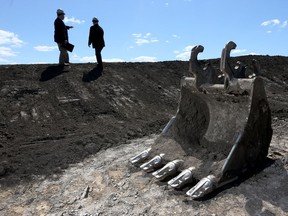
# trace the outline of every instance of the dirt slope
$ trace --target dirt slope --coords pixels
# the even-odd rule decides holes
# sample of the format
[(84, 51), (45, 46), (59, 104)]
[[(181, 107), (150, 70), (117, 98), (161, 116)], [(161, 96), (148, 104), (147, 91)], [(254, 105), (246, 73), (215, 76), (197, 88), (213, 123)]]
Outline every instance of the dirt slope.
[[(126, 143), (131, 140), (159, 133), (175, 112), (177, 108), (180, 90), (180, 80), (182, 76), (188, 76), (188, 62), (173, 61), (171, 62), (143, 63), (106, 63), (103, 75), (95, 75), (94, 64), (73, 64), (69, 69), (61, 70), (55, 65), (0, 65), (0, 72), (0, 164), (0, 178), (1, 190), (15, 187), (21, 183), (33, 183), (35, 176), (49, 177), (63, 173), (71, 165), (79, 163), (100, 151)], [(270, 148), (269, 157), (273, 159), (282, 161), (280, 166), (284, 168), (283, 177), (287, 176), (288, 140), (287, 136), (288, 122), (288, 58), (280, 56), (245, 56), (234, 58), (235, 62), (240, 59), (244, 64), (251, 65), (252, 57), (258, 60), (262, 68), (262, 72), (266, 85), (267, 95), (272, 112), (273, 141)], [(209, 62), (219, 68), (219, 59), (200, 61), (204, 64)]]
[[(54, 172), (66, 168), (68, 164), (79, 162), (88, 155), (95, 153), (101, 149), (124, 143), (128, 140), (159, 132), (176, 111), (179, 96), (180, 80), (183, 75), (188, 76), (188, 62), (173, 61), (175, 62), (141, 63), (106, 63), (104, 75), (97, 77), (91, 76), (89, 82), (83, 80), (85, 74), (93, 72), (94, 64), (75, 64), (69, 69), (62, 71), (55, 65), (13, 65), (0, 67), (1, 90), (0, 121), (1, 160), (8, 162), (9, 166), (5, 166), (8, 174), (14, 173), (28, 177), (32, 174), (42, 174), (49, 175)], [(288, 58), (284, 57), (255, 56), (262, 67), (263, 76), (267, 79), (267, 93), (270, 104), (275, 125), (279, 124), (276, 120), (287, 119), (288, 114), (287, 107)], [(251, 66), (252, 56), (246, 56), (234, 59)], [(216, 66), (219, 66), (219, 59), (214, 59), (209, 61)]]
[(24, 65), (0, 66), (1, 86), (1, 103), (0, 107), (1, 115), (1, 126), (0, 130), (1, 140), (1, 160), (8, 162), (8, 175), (12, 173), (25, 177), (34, 174), (43, 174), (48, 175), (66, 168), (68, 164), (79, 162), (88, 155), (109, 147), (123, 143), (127, 140), (159, 132), (176, 110), (180, 78), (188, 69), (187, 63), (181, 62), (168, 62), (164, 63), (113, 63), (105, 64), (104, 74), (96, 80), (92, 77), (89, 82), (82, 81), (84, 74), (91, 73), (95, 65), (91, 64), (75, 64), (69, 69), (62, 71), (54, 65)]

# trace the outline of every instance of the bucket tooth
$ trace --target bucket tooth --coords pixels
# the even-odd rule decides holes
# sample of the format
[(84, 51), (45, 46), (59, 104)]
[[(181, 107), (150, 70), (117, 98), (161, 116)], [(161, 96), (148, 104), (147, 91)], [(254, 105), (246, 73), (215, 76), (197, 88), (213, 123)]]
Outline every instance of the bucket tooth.
[(184, 170), (178, 175), (169, 181), (168, 180), (168, 185), (169, 185), (174, 188), (180, 188), (189, 183), (193, 182), (193, 172), (195, 169), (195, 167), (190, 167)]
[(140, 166), (141, 169), (147, 172), (151, 172), (158, 168), (162, 165), (163, 159), (163, 158), (165, 154), (162, 154), (158, 155), (153, 158), (149, 161), (145, 163)]
[(160, 180), (162, 180), (169, 176), (175, 175), (178, 169), (184, 162), (183, 160), (173, 160), (165, 165), (165, 166), (158, 170), (152, 173), (152, 175), (156, 178)]
[(216, 177), (212, 175), (210, 175), (200, 180), (196, 185), (186, 192), (186, 194), (194, 199), (201, 198), (213, 191), (216, 187), (217, 189), (216, 182)]
[(134, 165), (141, 163), (147, 159), (150, 154), (151, 150), (151, 148), (147, 149), (133, 157), (129, 159), (130, 163), (132, 163)]

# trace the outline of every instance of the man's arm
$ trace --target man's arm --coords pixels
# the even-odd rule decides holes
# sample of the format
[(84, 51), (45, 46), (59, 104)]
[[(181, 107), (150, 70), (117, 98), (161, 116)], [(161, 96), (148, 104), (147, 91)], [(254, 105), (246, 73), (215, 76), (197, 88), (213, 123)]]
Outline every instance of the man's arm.
[(88, 45), (90, 48), (90, 46), (92, 42), (92, 27), (90, 27), (89, 35), (88, 40)]

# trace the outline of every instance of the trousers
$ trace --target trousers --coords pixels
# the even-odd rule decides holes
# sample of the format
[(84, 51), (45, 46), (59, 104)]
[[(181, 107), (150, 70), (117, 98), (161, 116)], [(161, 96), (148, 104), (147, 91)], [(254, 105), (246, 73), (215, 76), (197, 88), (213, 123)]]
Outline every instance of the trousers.
[(104, 47), (96, 47), (95, 49), (95, 53), (98, 66), (99, 69), (103, 69), (103, 65), (101, 52), (103, 48)]
[(66, 63), (64, 62), (69, 63), (69, 56), (68, 51), (64, 48), (63, 48), (61, 43), (58, 43), (58, 47), (60, 52), (59, 57), (59, 63), (60, 65), (64, 65)]

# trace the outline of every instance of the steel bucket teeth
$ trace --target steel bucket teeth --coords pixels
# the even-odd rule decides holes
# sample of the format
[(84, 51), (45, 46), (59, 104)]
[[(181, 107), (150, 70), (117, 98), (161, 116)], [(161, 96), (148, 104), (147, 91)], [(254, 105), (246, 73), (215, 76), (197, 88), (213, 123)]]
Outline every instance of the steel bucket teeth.
[(193, 182), (193, 172), (195, 169), (195, 167), (190, 167), (184, 170), (178, 175), (169, 181), (168, 180), (168, 185), (169, 185), (174, 188), (180, 188), (189, 183)]
[(147, 159), (150, 154), (151, 150), (151, 148), (150, 148), (146, 150), (144, 150), (144, 151), (129, 159), (129, 160), (133, 165), (141, 163), (146, 159)]
[(141, 169), (147, 172), (151, 172), (158, 168), (162, 165), (162, 160), (165, 154), (161, 154), (159, 155), (158, 155), (153, 158), (149, 161), (145, 163), (140, 166)]
[(201, 198), (211, 192), (216, 188), (216, 177), (212, 175), (210, 175), (200, 180), (196, 185), (186, 192), (186, 194), (194, 199)]
[(165, 166), (158, 170), (152, 173), (152, 175), (156, 178), (160, 180), (162, 180), (169, 176), (174, 175), (175, 175), (178, 169), (184, 162), (183, 160), (173, 160), (165, 165)]

